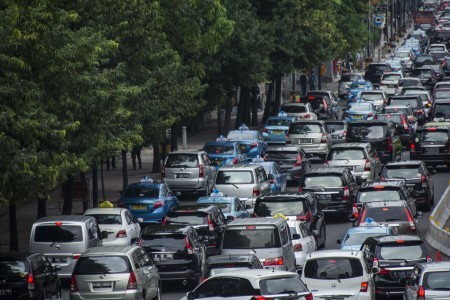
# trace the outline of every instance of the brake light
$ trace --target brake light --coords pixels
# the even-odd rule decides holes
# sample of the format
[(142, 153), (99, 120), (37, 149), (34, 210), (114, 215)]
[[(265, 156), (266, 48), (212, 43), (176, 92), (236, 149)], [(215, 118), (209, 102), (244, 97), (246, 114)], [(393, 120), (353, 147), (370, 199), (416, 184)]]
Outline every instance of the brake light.
[(414, 142), (410, 142), (410, 153), (416, 153), (415, 143)]
[(343, 195), (342, 200), (348, 200), (346, 201), (350, 200), (350, 195), (348, 187), (346, 187), (348, 186), (344, 187), (344, 191)]
[(346, 113), (344, 113), (343, 116), (344, 120), (346, 118), (348, 118), (348, 114)]
[(297, 220), (300, 221), (310, 221), (311, 217), (311, 212), (307, 212), (305, 215), (301, 215), (296, 217)]
[(392, 139), (389, 135), (389, 137), (387, 137), (388, 149), (389, 152), (393, 151), (392, 144)]
[(344, 130), (343, 135), (343, 137), (346, 137), (347, 131), (348, 130)]
[(300, 154), (298, 154), (296, 158), (296, 164), (295, 162), (294, 167), (298, 167), (301, 166), (302, 162), (302, 159)]
[(329, 167), (329, 164), (327, 160), (325, 160), (324, 163), (324, 167)]
[(277, 266), (284, 265), (283, 257), (277, 257), (273, 258), (268, 258), (264, 261), (263, 265), (266, 266)]
[(267, 299), (263, 296), (259, 295), (255, 296), (254, 296), (249, 300), (265, 300)]
[(405, 212), (406, 212), (407, 216), (410, 226), (411, 231), (416, 231), (416, 227), (414, 223), (413, 218), (410, 212), (407, 208), (404, 208)]
[(366, 160), (365, 164), (364, 171), (370, 171), (371, 169), (371, 162), (368, 160)]
[(417, 294), (418, 300), (424, 300), (425, 298), (425, 291), (423, 287), (424, 286), (419, 286), (417, 292)]
[(252, 195), (253, 197), (257, 197), (260, 196), (260, 192), (259, 187), (255, 187), (257, 186), (253, 187), (253, 191)]
[(34, 277), (32, 273), (29, 273), (27, 278), (28, 288), (29, 290), (33, 290), (35, 288), (34, 283)]
[(359, 217), (359, 210), (356, 204), (353, 204), (352, 209), (352, 213), (355, 219), (358, 219)]
[(427, 261), (428, 263), (433, 261), (432, 260), (432, 259), (430, 255), (427, 255)]
[(81, 255), (82, 254), (73, 254), (72, 257), (74, 259), (79, 259)]
[(427, 128), (427, 131), (433, 132), (437, 130), (435, 127), (434, 127)]
[(185, 246), (188, 253), (189, 254), (193, 254), (193, 250), (191, 245), (187, 237), (185, 237)]
[(238, 158), (234, 158), (232, 161), (233, 164), (238, 164)]
[(378, 267), (379, 263), (378, 259), (375, 257), (373, 260), (373, 267)]
[(309, 114), (307, 114), (302, 117), (304, 118), (309, 118), (312, 116)]
[(127, 289), (137, 289), (137, 284), (136, 277), (134, 272), (131, 272), (129, 278), (127, 286)]
[(326, 134), (324, 133), (322, 133), (321, 143), (326, 143), (327, 142), (326, 139)]
[(418, 116), (419, 115), (422, 115), (423, 113), (423, 109), (422, 111), (421, 109), (417, 111)]
[(302, 192), (302, 187), (299, 187), (298, 192)]
[(78, 289), (75, 276), (73, 275), (72, 274), (70, 281), (70, 291), (73, 292), (77, 292), (78, 290)]
[(252, 142), (254, 143), (250, 144), (250, 149), (256, 148), (258, 145), (258, 143), (256, 142)]
[(166, 218), (165, 216), (162, 220), (162, 225), (167, 225), (169, 223), (170, 219), (170, 218), (166, 216)]
[(153, 205), (153, 210), (158, 209), (156, 208), (162, 207), (164, 206), (164, 202), (163, 200), (160, 200), (156, 201)]
[(161, 179), (165, 178), (165, 167), (163, 164), (161, 171)]
[(286, 134), (286, 144), (291, 144), (291, 140), (289, 134)]
[(368, 287), (369, 285), (368, 281), (364, 282), (361, 282), (360, 288), (360, 292), (366, 292), (368, 291)]
[(313, 300), (314, 297), (313, 297), (312, 293), (310, 293), (304, 296), (305, 300)]
[(424, 183), (426, 182), (426, 177), (427, 176), (423, 175), (421, 177), (421, 182)]
[(371, 113), (370, 112), (367, 116), (367, 118), (368, 118), (375, 116)]
[(303, 244), (299, 243), (297, 244), (296, 244), (293, 246), (294, 250), (294, 252), (301, 252), (302, 250), (302, 245)]
[(209, 214), (207, 218), (208, 226), (209, 231), (214, 231), (215, 229), (214, 225), (210, 217), (210, 216)]
[(384, 275), (388, 274), (391, 272), (387, 269), (383, 268), (381, 268), (379, 274)]
[(126, 230), (121, 230), (116, 234), (116, 238), (120, 238), (127, 237)]
[(409, 128), (405, 119), (403, 117), (402, 119), (402, 123), (405, 130), (409, 131)]
[(380, 181), (384, 181), (385, 180), (384, 176), (381, 176), (380, 179)]
[(203, 178), (204, 176), (204, 168), (203, 164), (200, 164), (199, 167), (199, 177)]
[(268, 133), (268, 129), (267, 128), (263, 128), (262, 131), (263, 132)]

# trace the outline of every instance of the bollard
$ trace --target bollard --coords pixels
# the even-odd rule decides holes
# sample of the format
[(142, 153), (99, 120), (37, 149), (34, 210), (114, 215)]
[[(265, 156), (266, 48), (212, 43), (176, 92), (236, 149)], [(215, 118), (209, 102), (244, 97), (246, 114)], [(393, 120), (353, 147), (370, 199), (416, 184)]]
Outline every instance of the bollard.
[(182, 126), (182, 139), (183, 149), (187, 149), (187, 135), (186, 126)]

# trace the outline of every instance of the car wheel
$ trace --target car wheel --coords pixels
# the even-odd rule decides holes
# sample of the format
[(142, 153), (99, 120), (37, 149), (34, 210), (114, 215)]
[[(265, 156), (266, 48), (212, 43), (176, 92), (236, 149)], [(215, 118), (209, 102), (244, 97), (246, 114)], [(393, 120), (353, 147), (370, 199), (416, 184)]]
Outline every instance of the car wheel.
[(323, 240), (323, 241), (319, 246), (319, 248), (324, 248), (326, 243), (326, 233), (325, 224), (323, 224), (321, 228), (321, 231), (320, 236)]
[(157, 293), (153, 299), (151, 300), (161, 300), (161, 283), (159, 282), (158, 284)]

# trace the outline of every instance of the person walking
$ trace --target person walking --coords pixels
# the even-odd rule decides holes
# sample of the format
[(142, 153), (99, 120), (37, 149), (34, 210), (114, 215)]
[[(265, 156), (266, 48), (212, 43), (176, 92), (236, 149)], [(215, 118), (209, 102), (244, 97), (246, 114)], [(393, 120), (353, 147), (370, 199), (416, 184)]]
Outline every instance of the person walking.
[(386, 43), (388, 40), (388, 28), (386, 23), (383, 28), (383, 32), (385, 39)]
[(136, 158), (137, 158), (139, 166), (139, 169), (142, 169), (141, 154), (141, 149), (142, 149), (141, 145), (138, 145), (134, 146), (131, 152), (132, 162), (133, 166), (133, 170), (136, 170)]
[(305, 73), (303, 72), (300, 76), (300, 83), (302, 92), (302, 96), (305, 96), (306, 95), (306, 91), (308, 82), (308, 79)]
[(309, 84), (310, 91), (312, 91), (316, 89), (317, 80), (317, 76), (316, 78), (314, 71), (311, 71), (311, 74), (308, 80)]
[(106, 160), (107, 171), (109, 171), (112, 166), (112, 169), (116, 169), (115, 158), (115, 156), (110, 156), (112, 157), (108, 157)]

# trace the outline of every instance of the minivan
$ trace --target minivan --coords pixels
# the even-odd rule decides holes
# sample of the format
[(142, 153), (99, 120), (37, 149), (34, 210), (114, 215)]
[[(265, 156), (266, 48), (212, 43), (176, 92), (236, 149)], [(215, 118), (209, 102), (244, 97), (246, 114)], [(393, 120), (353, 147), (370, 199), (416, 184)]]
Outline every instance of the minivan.
[[(227, 255), (248, 254), (253, 252), (259, 259), (265, 269), (274, 269), (295, 272), (295, 256), (288, 224), (286, 220), (282, 218), (252, 218), (250, 219), (240, 219), (232, 221), (226, 226), (221, 246), (221, 255)], [(300, 236), (293, 237), (299, 239)]]
[(102, 239), (107, 238), (108, 233), (105, 231), (101, 233), (96, 219), (91, 216), (69, 215), (62, 215), (60, 216), (49, 216), (38, 219), (32, 226), (29, 245), (29, 251), (42, 253), (50, 261), (53, 266), (59, 265), (61, 269), (58, 273), (60, 278), (70, 278), (74, 267), (81, 254), (92, 247), (102, 246)]

